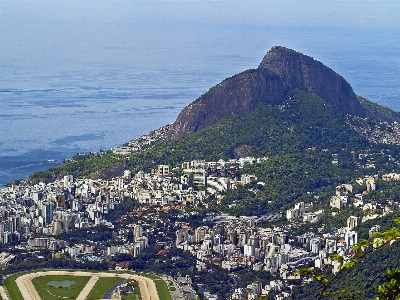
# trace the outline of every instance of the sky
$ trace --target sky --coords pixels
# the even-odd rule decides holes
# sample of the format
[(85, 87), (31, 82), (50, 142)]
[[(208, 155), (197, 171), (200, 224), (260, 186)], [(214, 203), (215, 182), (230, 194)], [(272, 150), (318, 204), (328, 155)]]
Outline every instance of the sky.
[(378, 27), (399, 26), (398, 12), (400, 7), (399, 1), (394, 0), (388, 1), (363, 1), (355, 0), (351, 1), (341, 0), (326, 1), (322, 0), (307, 1), (287, 0), (251, 0), (243, 1), (221, 0), (158, 0), (137, 1), (111, 0), (107, 1), (101, 0), (53, 0), (49, 1), (33, 0), (3, 0), (0, 2), (2, 26), (8, 26), (14, 23), (15, 27), (26, 25), (31, 21), (86, 22), (123, 22), (156, 21), (165, 22), (190, 20), (194, 22), (202, 22), (206, 26), (208, 22), (222, 22), (227, 23), (240, 20), (244, 23), (294, 24), (318, 26), (374, 26)]
[(261, 27), (276, 26), (322, 28), (334, 28), (344, 30), (370, 27), (374, 34), (394, 28), (400, 28), (400, 19), (398, 15), (400, 8), (400, 0), (382, 1), (346, 1), (342, 0), (326, 1), (320, 0), (308, 1), (286, 0), (249, 0), (243, 1), (221, 0), (148, 0), (144, 1), (126, 0), (53, 0), (49, 1), (35, 0), (1, 0), (0, 5), (0, 52), (3, 59), (31, 58), (33, 62), (40, 61), (42, 55), (48, 55), (49, 49), (57, 47), (68, 48), (75, 47), (68, 53), (59, 52), (57, 59), (67, 59), (69, 55), (86, 55), (82, 52), (74, 53), (79, 49), (89, 49), (94, 52), (91, 56), (98, 56), (100, 60), (105, 58), (96, 48), (108, 46), (132, 47), (131, 41), (153, 44), (168, 38), (173, 43), (179, 43), (183, 40), (190, 41), (200, 35), (206, 38), (224, 30), (236, 30), (238, 36), (248, 34), (244, 29), (250, 26)]

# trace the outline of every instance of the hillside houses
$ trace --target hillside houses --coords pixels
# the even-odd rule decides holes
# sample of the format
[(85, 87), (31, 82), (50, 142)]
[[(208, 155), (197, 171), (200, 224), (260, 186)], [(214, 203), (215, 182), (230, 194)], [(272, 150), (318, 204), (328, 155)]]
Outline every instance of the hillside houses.
[[(340, 184), (326, 196), (331, 206), (322, 208), (317, 196), (310, 202), (300, 201), (286, 211), (287, 222), (275, 227), (273, 221), (282, 220), (282, 212), (260, 216), (238, 216), (210, 213), (203, 215), (203, 225), (200, 218), (190, 218), (210, 203), (208, 196), (217, 196), (230, 189), (253, 182), (257, 182), (257, 177), (251, 174), (240, 174), (242, 165), (264, 161), (253, 158), (247, 159), (212, 162), (198, 160), (184, 163), (176, 168), (166, 165), (158, 165), (150, 172), (133, 172), (126, 170), (123, 176), (106, 180), (76, 179), (69, 175), (53, 183), (30, 185), (23, 182), (0, 191), (0, 229), (1, 243), (22, 242), (30, 249), (47, 249), (77, 259), (100, 259), (127, 254), (137, 257), (150, 245), (162, 245), (167, 253), (173, 246), (193, 255), (196, 261), (194, 266), (199, 270), (208, 270), (212, 264), (231, 272), (243, 269), (269, 272), (283, 281), (275, 280), (264, 286), (254, 286), (236, 290), (232, 293), (238, 298), (264, 295), (284, 288), (287, 279), (299, 279), (296, 270), (303, 266), (310, 265), (317, 269), (331, 268), (334, 273), (339, 268), (328, 256), (333, 253), (340, 254), (347, 259), (351, 257), (351, 248), (358, 240), (357, 226), (367, 220), (379, 217), (398, 208), (398, 203), (392, 200), (382, 204), (367, 199), (377, 187), (377, 175), (358, 179), (356, 185)], [(112, 228), (112, 242), (100, 246), (102, 250), (93, 255), (99, 245), (89, 241), (73, 244), (58, 240), (58, 236), (75, 228), (91, 231), (97, 224)], [(326, 228), (324, 224), (325, 213), (338, 214), (350, 204), (364, 211), (364, 216), (349, 216), (342, 228)], [(111, 212), (128, 199), (136, 204), (131, 211), (126, 211), (111, 224), (108, 219)], [(305, 232), (298, 232), (304, 223), (311, 223), (313, 228)], [(387, 181), (397, 179), (396, 173), (381, 177)], [(129, 264), (121, 261), (115, 268), (128, 268)], [(381, 228), (375, 226), (370, 229), (370, 237)]]
[[(86, 228), (99, 225), (114, 226), (107, 221), (107, 215), (119, 205), (127, 197), (137, 200), (139, 204), (148, 205), (166, 206), (175, 204), (190, 205), (205, 201), (207, 195), (224, 191), (242, 182), (237, 177), (237, 168), (246, 164), (256, 163), (266, 159), (244, 158), (244, 159), (214, 162), (194, 161), (182, 164), (182, 175), (180, 176), (167, 165), (160, 165), (151, 173), (140, 172), (133, 174), (126, 169), (123, 176), (109, 180), (75, 179), (69, 174), (51, 184), (40, 183), (33, 185), (23, 182), (18, 185), (13, 185), (0, 191), (0, 200), (3, 204), (0, 208), (0, 242), (5, 244), (14, 241), (27, 240), (32, 235), (50, 235), (57, 236), (73, 228)], [(193, 188), (192, 184), (204, 187), (206, 190), (197, 190)], [(249, 182), (254, 178), (250, 177), (245, 182)]]

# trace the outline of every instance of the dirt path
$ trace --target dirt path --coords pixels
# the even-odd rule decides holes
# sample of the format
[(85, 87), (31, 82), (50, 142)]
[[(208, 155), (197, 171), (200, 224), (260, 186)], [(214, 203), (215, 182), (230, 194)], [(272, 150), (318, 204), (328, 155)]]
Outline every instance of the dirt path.
[(5, 291), (3, 287), (4, 286), (0, 286), (0, 295), (1, 299), (8, 300), (9, 300), (8, 296)]
[(100, 278), (97, 276), (92, 276), (79, 295), (78, 294), (77, 300), (85, 300), (86, 298), (89, 294), (92, 289), (98, 280)]
[(160, 300), (157, 291), (156, 286), (153, 280), (149, 278), (143, 276), (126, 273), (88, 272), (78, 271), (49, 271), (43, 272), (32, 273), (21, 276), (16, 279), (16, 283), (22, 295), (24, 300), (41, 300), (37, 292), (32, 283), (32, 279), (39, 276), (57, 275), (80, 276), (91, 276), (91, 278), (79, 295), (77, 300), (84, 300), (88, 295), (97, 281), (99, 277), (116, 277), (136, 280), (139, 284), (139, 286), (142, 297), (143, 300)]
[(42, 272), (38, 272), (36, 273), (32, 273), (21, 276), (16, 279), (16, 283), (22, 295), (23, 299), (30, 300), (28, 299), (35, 300), (40, 300), (40, 297), (37, 292), (32, 283), (32, 279), (36, 277), (42, 276), (43, 274)]

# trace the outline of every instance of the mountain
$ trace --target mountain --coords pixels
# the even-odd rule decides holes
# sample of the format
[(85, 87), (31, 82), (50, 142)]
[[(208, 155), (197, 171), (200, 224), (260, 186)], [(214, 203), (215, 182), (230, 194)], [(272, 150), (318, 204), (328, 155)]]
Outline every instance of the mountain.
[[(124, 169), (136, 170), (153, 168), (156, 164), (168, 164), (176, 167), (180, 162), (201, 159), (212, 161), (249, 156), (269, 156), (271, 160), (288, 165), (289, 172), (281, 175), (286, 177), (301, 178), (304, 186), (304, 191), (293, 191), (289, 198), (282, 197), (281, 201), (289, 203), (294, 200), (296, 195), (305, 191), (355, 178), (361, 174), (353, 174), (358, 168), (359, 162), (353, 160), (355, 153), (376, 151), (378, 153), (389, 146), (378, 144), (389, 141), (393, 144), (400, 143), (400, 114), (355, 95), (350, 85), (339, 75), (321, 63), (307, 56), (283, 47), (273, 47), (266, 55), (257, 69), (248, 70), (223, 81), (182, 110), (175, 122), (156, 138), (152, 137), (151, 146), (124, 158), (112, 153), (90, 154), (76, 157), (59, 167), (35, 174), (30, 177), (33, 182), (42, 181), (51, 181), (68, 173), (76, 177), (106, 178), (122, 175)], [(395, 161), (381, 158), (379, 167), (391, 170)], [(335, 152), (340, 158), (339, 168), (331, 164), (332, 156)], [(262, 178), (275, 167), (271, 165), (268, 171), (252, 170)], [(275, 176), (271, 182), (271, 189), (279, 189), (272, 184), (279, 184), (280, 176)], [(393, 126), (389, 123), (380, 124), (379, 120), (397, 121)], [(314, 167), (307, 172), (307, 179), (302, 168)], [(313, 155), (306, 149), (316, 149)]]
[(167, 134), (165, 140), (173, 140), (181, 138), (208, 126), (215, 124), (223, 118), (233, 116), (242, 116), (251, 112), (259, 101), (272, 105), (281, 104), (290, 92), (297, 89), (305, 91), (321, 98), (347, 114), (363, 118), (367, 116), (373, 117), (363, 106), (346, 80), (328, 67), (310, 57), (284, 47), (274, 46), (265, 56), (257, 69), (252, 69), (239, 74), (225, 80), (211, 89), (205, 94), (182, 110)]
[[(400, 114), (355, 95), (350, 85), (339, 75), (319, 62), (307, 56), (283, 47), (274, 47), (266, 55), (257, 69), (248, 70), (223, 81), (182, 110), (174, 124), (161, 128), (126, 145), (146, 145), (141, 151), (125, 156), (116, 154), (111, 151), (76, 156), (60, 167), (32, 175), (29, 179), (32, 183), (43, 181), (49, 182), (68, 174), (78, 177), (101, 179), (122, 175), (125, 169), (130, 169), (135, 175), (139, 171), (153, 172), (157, 165), (167, 164), (175, 171), (170, 181), (177, 184), (181, 175), (186, 175), (181, 163), (196, 160), (203, 160), (223, 165), (218, 161), (249, 156), (260, 158), (259, 162), (235, 167), (235, 177), (251, 174), (258, 179), (245, 185), (235, 183), (234, 188), (228, 188), (215, 194), (208, 193), (205, 200), (186, 207), (184, 214), (175, 210), (159, 212), (174, 224), (187, 221), (193, 228), (204, 225), (203, 218), (211, 212), (224, 213), (234, 216), (260, 216), (266, 214), (284, 213), (300, 202), (312, 204), (312, 211), (323, 210), (327, 213), (318, 223), (290, 224), (285, 220), (279, 220), (275, 223), (265, 223), (260, 226), (286, 226), (294, 245), (300, 246), (298, 236), (317, 231), (322, 235), (344, 226), (349, 216), (363, 217), (363, 207), (348, 206), (340, 211), (330, 208), (329, 203), (339, 184), (353, 184), (353, 194), (361, 194), (366, 203), (387, 208), (388, 200), (394, 204), (400, 202), (400, 182), (387, 182), (379, 179), (381, 174), (400, 173)], [(370, 295), (376, 295), (376, 283), (382, 282), (383, 276), (378, 277), (375, 273), (397, 265), (400, 249), (400, 245), (379, 252), (375, 252), (361, 264), (348, 272), (333, 284), (334, 290), (346, 289)], [(260, 278), (269, 281), (272, 276), (246, 269), (235, 274), (235, 281), (244, 287)], [(320, 291), (318, 283), (302, 287), (298, 286), (293, 299), (315, 299)], [(377, 174), (377, 190), (366, 194), (366, 186), (355, 183), (356, 179)], [(127, 199), (111, 213), (115, 219), (138, 207), (132, 199)], [(182, 184), (194, 190), (206, 190), (211, 179), (204, 176), (204, 184), (196, 185), (190, 180)], [(370, 228), (379, 222), (375, 219), (364, 223), (359, 237), (368, 238)], [(219, 279), (213, 287), (232, 287), (216, 275), (220, 270), (202, 273)], [(381, 228), (391, 228), (392, 215), (380, 221)], [(388, 263), (383, 265), (380, 258), (387, 258)], [(206, 287), (208, 279), (200, 282)]]

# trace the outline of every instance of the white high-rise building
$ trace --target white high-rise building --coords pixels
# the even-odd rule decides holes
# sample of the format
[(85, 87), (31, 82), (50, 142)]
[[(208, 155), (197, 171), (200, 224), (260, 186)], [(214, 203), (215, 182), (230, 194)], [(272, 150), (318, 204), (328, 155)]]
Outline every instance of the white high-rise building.
[(357, 232), (353, 231), (346, 231), (345, 236), (345, 241), (348, 248), (353, 246), (354, 245), (358, 242), (358, 236)]
[(328, 254), (332, 254), (332, 253), (336, 252), (337, 248), (337, 241), (334, 239), (326, 239), (325, 243), (325, 247), (326, 251)]
[(134, 241), (138, 241), (142, 236), (143, 235), (142, 230), (142, 226), (137, 224), (135, 224), (133, 228), (134, 237)]
[(244, 244), (244, 255), (247, 256), (254, 256), (255, 252), (255, 250), (254, 246), (246, 244), (245, 246)]
[(358, 218), (354, 216), (350, 216), (347, 220), (347, 227), (350, 231), (351, 230), (358, 226)]
[(321, 243), (319, 239), (318, 238), (314, 238), (310, 240), (310, 249), (312, 253), (317, 254), (318, 254), (321, 249)]
[(63, 185), (64, 183), (64, 188), (66, 188), (70, 186), (73, 182), (73, 175), (66, 175), (65, 177), (64, 175)]
[(205, 186), (206, 181), (206, 177), (205, 162), (204, 160), (194, 160), (196, 161), (192, 161), (191, 163), (193, 167), (194, 174), (193, 175), (193, 183), (198, 186)]
[(42, 203), (42, 216), (44, 220), (45, 224), (49, 224), (52, 222), (53, 218), (54, 207), (54, 203), (49, 201), (47, 201)]

